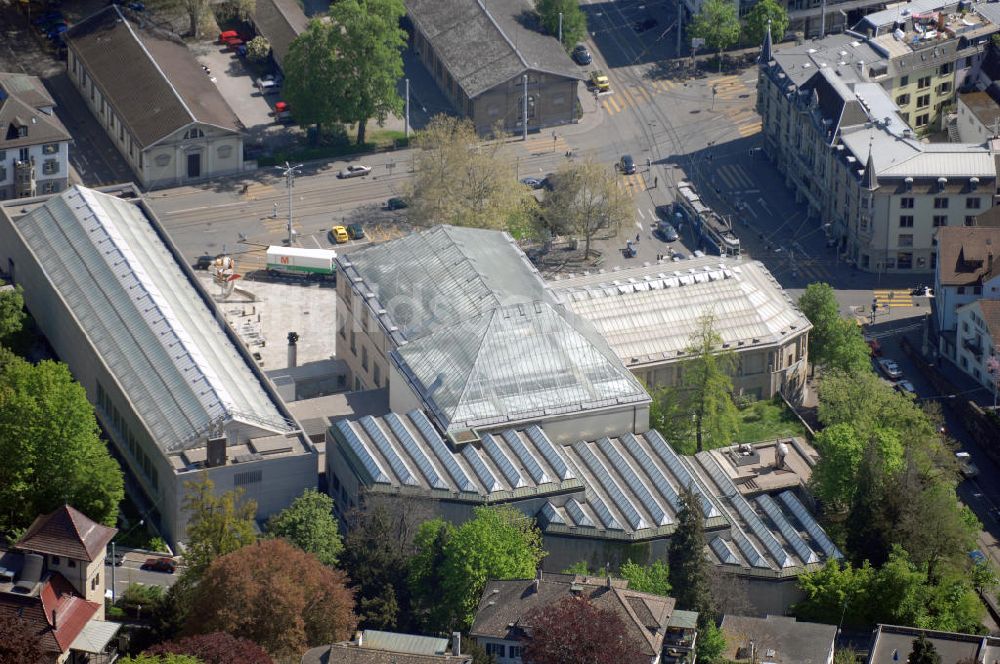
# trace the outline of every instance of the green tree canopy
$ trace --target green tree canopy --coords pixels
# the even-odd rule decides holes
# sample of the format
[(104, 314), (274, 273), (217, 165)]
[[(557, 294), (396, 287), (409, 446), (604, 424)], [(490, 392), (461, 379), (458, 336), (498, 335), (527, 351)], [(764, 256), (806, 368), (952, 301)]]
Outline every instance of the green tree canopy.
[(587, 34), (587, 20), (577, 0), (537, 0), (535, 4), (542, 26), (547, 33), (558, 38), (559, 30), (559, 15), (562, 14), (562, 44), (568, 49), (585, 38)]
[(676, 600), (678, 608), (696, 611), (703, 614), (698, 620), (710, 620), (713, 608), (708, 579), (709, 574), (708, 563), (705, 553), (706, 543), (704, 531), (704, 524), (699, 502), (691, 487), (684, 487), (681, 497), (682, 508), (677, 517), (678, 521), (676, 529), (670, 539), (668, 553), (669, 577), (672, 593)]
[(188, 516), (187, 535), (187, 547), (184, 558), (188, 568), (185, 574), (197, 579), (214, 559), (238, 550), (257, 540), (254, 524), (257, 507), (256, 501), (243, 498), (243, 492), (240, 488), (216, 496), (214, 483), (205, 472), (200, 480), (184, 482), (185, 494), (181, 505)]
[(885, 472), (896, 472), (902, 467), (904, 448), (897, 431), (890, 429), (876, 429), (865, 438), (850, 423), (839, 423), (821, 430), (816, 436), (815, 445), (820, 454), (820, 459), (815, 468), (812, 479), (816, 493), (820, 498), (834, 506), (850, 506), (858, 485), (858, 475), (866, 447), (870, 445), (882, 460)]
[[(12, 289), (6, 289), (0, 290), (0, 342), (20, 331), (26, 316), (24, 309), (23, 293), (21, 287), (18, 286)], [(4, 283), (0, 281), (0, 287)]]
[(410, 220), (419, 225), (447, 224), (512, 231), (516, 235), (516, 230), (530, 226), (538, 203), (529, 189), (517, 181), (516, 166), (502, 132), (490, 142), (478, 136), (470, 120), (438, 114), (415, 138), (414, 177), (408, 193)]
[(708, 664), (715, 664), (719, 662), (724, 661), (722, 656), (726, 649), (727, 645), (725, 635), (715, 622), (710, 620), (700, 627), (696, 644), (696, 661)]
[(307, 29), (291, 42), (283, 66), (285, 77), (283, 84), (283, 95), (290, 105), (296, 119), (300, 124), (317, 126), (314, 136), (318, 142), (322, 127), (342, 121), (343, 115), (341, 106), (345, 82), (339, 71), (340, 63), (337, 56), (335, 39), (337, 28), (333, 23), (314, 19), (309, 22)]
[(614, 174), (605, 167), (589, 160), (567, 163), (551, 177), (554, 184), (552, 192), (546, 197), (542, 205), (542, 214), (548, 228), (557, 234), (568, 233), (583, 238), (585, 243), (584, 257), (590, 257), (592, 239), (601, 231), (607, 229), (619, 229), (623, 223), (633, 217), (631, 198), (624, 192)]
[(705, 0), (698, 14), (694, 16), (689, 28), (690, 36), (704, 39), (708, 48), (718, 51), (720, 55), (723, 50), (737, 43), (740, 33), (740, 24), (737, 4), (730, 0)]
[(405, 10), (402, 0), (340, 0), (330, 5), (329, 16), (336, 28), (332, 34), (332, 44), (337, 54), (336, 72), (341, 81), (339, 88), (343, 94), (334, 101), (341, 121), (357, 123), (357, 145), (364, 144), (367, 121), (374, 118), (381, 127), (390, 114), (401, 115), (403, 102), (397, 91), (397, 83), (403, 76), (402, 52), (406, 46), (406, 32), (399, 26)]
[(621, 566), (620, 576), (628, 580), (630, 589), (668, 597), (671, 591), (669, 566), (659, 559), (648, 565), (641, 565), (628, 560)]
[(38, 515), (50, 512), (65, 503), (71, 504), (92, 519), (107, 525), (115, 525), (119, 503), (124, 495), (122, 471), (101, 440), (93, 409), (82, 386), (73, 379), (66, 365), (48, 360), (33, 365), (0, 346), (0, 458), (5, 459), (0, 467), (0, 530), (27, 527)]
[(785, 6), (775, 0), (758, 0), (744, 18), (744, 36), (750, 44), (762, 44), (770, 21), (772, 38), (774, 42), (780, 41), (784, 36), (789, 24), (789, 18)]
[(920, 634), (913, 642), (913, 646), (910, 654), (908, 658), (908, 664), (941, 664), (941, 657), (937, 651), (933, 643), (926, 638), (924, 634)]
[[(800, 308), (813, 325), (809, 338), (809, 352), (811, 364), (822, 366), (827, 369), (836, 369), (852, 375), (856, 373), (870, 372), (870, 351), (857, 325), (851, 320), (841, 316), (833, 288), (827, 283), (812, 283), (806, 288), (798, 303)], [(755, 10), (765, 1), (775, 5), (774, 0), (763, 0), (755, 6)]]
[(513, 507), (476, 507), (474, 518), (457, 527), (444, 546), (441, 570), (442, 583), (439, 602), (451, 605), (457, 613), (458, 626), (466, 628), (471, 625), (475, 611), (487, 580), (529, 578), (534, 577), (538, 565), (545, 554), (541, 547), (541, 536), (532, 520)]
[(444, 571), (447, 554), (446, 548), (455, 532), (455, 526), (439, 517), (421, 524), (413, 541), (417, 553), (410, 559), (408, 582), (411, 594), (413, 610), (426, 630), (434, 632), (443, 632), (450, 628), (456, 617), (450, 605), (441, 601), (440, 592), (445, 582)]
[(267, 528), (270, 535), (283, 538), (305, 551), (314, 555), (324, 564), (332, 566), (337, 564), (343, 545), (339, 532), (338, 523), (333, 514), (333, 498), (310, 487), (287, 508), (269, 519)]
[(731, 444), (739, 425), (739, 414), (731, 396), (733, 387), (730, 375), (735, 363), (733, 352), (721, 350), (722, 340), (714, 328), (714, 315), (706, 314), (698, 320), (698, 329), (692, 334), (690, 346), (687, 350), (688, 358), (682, 364), (678, 396), (683, 399), (692, 418), (698, 453), (706, 447), (710, 449)]

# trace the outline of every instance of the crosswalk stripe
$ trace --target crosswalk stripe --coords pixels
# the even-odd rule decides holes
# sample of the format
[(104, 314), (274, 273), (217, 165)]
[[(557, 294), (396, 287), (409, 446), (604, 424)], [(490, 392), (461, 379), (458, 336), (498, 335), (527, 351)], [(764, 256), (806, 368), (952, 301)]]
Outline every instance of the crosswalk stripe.
[(759, 121), (751, 125), (740, 126), (738, 132), (741, 137), (747, 137), (762, 132), (762, 123)]
[(623, 107), (636, 105), (634, 101), (626, 88), (622, 87), (623, 88), (619, 88), (619, 94), (621, 94), (623, 101), (622, 105)]
[(652, 100), (651, 96), (647, 90), (641, 87), (634, 86), (630, 89), (632, 94), (639, 102), (648, 102)]
[(602, 100), (602, 105), (609, 114), (613, 114), (618, 112), (621, 110), (618, 106), (618, 104), (614, 101), (613, 97), (608, 97)]
[(559, 136), (554, 142), (550, 135), (543, 137), (537, 137), (521, 144), (529, 152), (546, 151), (563, 151), (568, 147), (564, 138)]

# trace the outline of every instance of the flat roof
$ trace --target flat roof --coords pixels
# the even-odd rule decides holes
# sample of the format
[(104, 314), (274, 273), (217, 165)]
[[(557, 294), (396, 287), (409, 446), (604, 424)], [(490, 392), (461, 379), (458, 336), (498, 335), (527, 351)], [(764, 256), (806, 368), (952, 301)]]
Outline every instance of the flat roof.
[(957, 664), (961, 661), (994, 662), (1000, 657), (1000, 638), (994, 637), (956, 633), (880, 624), (875, 631), (868, 664), (897, 664), (905, 659), (912, 649), (913, 642), (921, 633), (934, 644), (943, 664)]
[[(50, 283), (68, 307), (107, 368), (116, 379), (164, 455), (204, 445), (208, 435), (221, 423), (224, 430), (231, 429), (242, 441), (277, 434), (294, 434), (299, 428), (273, 396), (262, 373), (234, 343), (232, 332), (220, 325), (221, 313), (195, 282), (189, 268), (178, 263), (146, 206), (136, 199), (128, 199), (76, 185), (57, 196), (33, 202), (25, 214), (12, 218), (12, 225), (44, 270)], [(8, 218), (21, 203), (2, 207)], [(294, 435), (298, 451), (305, 451)]]
[(665, 362), (683, 358), (703, 315), (715, 314), (714, 329), (720, 335), (723, 347), (736, 351), (783, 343), (810, 329), (812, 325), (760, 261), (745, 261), (707, 257), (679, 263), (666, 262), (622, 270), (570, 277), (549, 282), (553, 292), (565, 307), (594, 324), (618, 356), (628, 366)]

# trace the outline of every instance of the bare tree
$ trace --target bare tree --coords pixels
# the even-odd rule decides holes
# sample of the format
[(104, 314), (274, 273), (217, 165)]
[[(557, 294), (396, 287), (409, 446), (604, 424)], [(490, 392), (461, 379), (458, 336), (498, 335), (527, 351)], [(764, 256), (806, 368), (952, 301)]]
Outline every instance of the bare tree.
[(548, 227), (555, 232), (565, 231), (585, 239), (584, 258), (590, 257), (592, 240), (598, 232), (607, 229), (617, 229), (632, 215), (630, 199), (619, 185), (617, 178), (605, 167), (589, 159), (583, 162), (567, 164), (553, 176), (553, 191), (546, 197), (543, 207), (543, 217)]

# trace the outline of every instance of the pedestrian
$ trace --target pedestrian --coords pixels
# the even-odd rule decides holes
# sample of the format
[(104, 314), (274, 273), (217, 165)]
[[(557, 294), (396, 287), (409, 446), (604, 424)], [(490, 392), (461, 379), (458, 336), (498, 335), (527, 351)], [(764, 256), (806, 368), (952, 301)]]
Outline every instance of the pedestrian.
[(640, 235), (638, 232), (636, 236), (635, 242), (638, 243), (640, 242)]
[(654, 176), (654, 188), (658, 188), (658, 176)]

